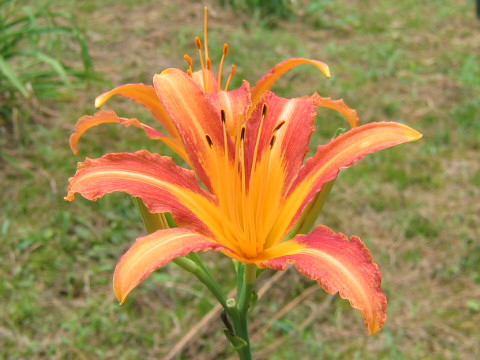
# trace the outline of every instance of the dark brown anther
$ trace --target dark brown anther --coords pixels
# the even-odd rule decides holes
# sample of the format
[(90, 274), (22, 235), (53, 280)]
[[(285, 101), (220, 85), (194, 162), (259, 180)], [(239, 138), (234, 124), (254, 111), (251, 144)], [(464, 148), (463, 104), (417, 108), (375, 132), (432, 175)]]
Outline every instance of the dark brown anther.
[(205, 136), (209, 146), (210, 146), (211, 149), (213, 147), (213, 143), (212, 140), (209, 135), (207, 135)]
[(221, 120), (222, 124), (225, 124), (226, 122), (226, 115), (224, 110), (222, 109), (220, 110)]
[(270, 143), (270, 149), (272, 149), (276, 140), (276, 136), (274, 134), (271, 138)]
[(262, 117), (265, 117), (267, 112), (268, 107), (266, 103), (263, 103), (262, 106)]
[(245, 137), (245, 133), (246, 129), (245, 127), (242, 127), (241, 132), (240, 138), (242, 142), (243, 141)]
[(274, 132), (276, 132), (285, 124), (285, 120), (281, 120), (275, 127), (273, 131)]

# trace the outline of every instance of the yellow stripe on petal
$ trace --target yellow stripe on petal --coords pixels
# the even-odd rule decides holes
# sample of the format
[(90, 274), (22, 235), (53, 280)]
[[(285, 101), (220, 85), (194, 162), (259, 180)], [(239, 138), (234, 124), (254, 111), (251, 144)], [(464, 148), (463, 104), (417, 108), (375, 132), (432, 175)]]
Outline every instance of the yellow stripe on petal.
[(224, 220), (213, 197), (205, 191), (199, 188), (194, 172), (177, 166), (169, 157), (162, 156), (143, 150), (135, 153), (120, 153), (108, 154), (97, 159), (88, 159), (78, 165), (76, 174), (69, 181), (68, 195), (64, 198), (69, 201), (74, 200), (75, 193), (79, 193), (84, 197), (90, 200), (96, 200), (106, 194), (119, 191), (141, 198), (150, 212), (155, 213), (171, 212), (177, 224), (207, 235), (214, 235), (218, 241), (223, 241), (237, 251), (234, 244), (227, 243), (231, 236), (225, 236)]
[(119, 123), (126, 127), (133, 126), (144, 130), (145, 133), (150, 139), (159, 140), (163, 142), (182, 158), (185, 162), (190, 163), (182, 144), (178, 138), (169, 138), (147, 125), (140, 122), (136, 118), (127, 119), (119, 117), (112, 110), (102, 110), (91, 116), (85, 115), (78, 120), (74, 127), (75, 131), (70, 137), (69, 144), (72, 151), (76, 154), (78, 154), (77, 146), (80, 139), (86, 131), (101, 124), (110, 123)]
[(226, 140), (227, 151), (225, 151), (225, 144), (220, 109), (216, 109), (210, 98), (210, 94), (206, 94), (188, 75), (177, 69), (168, 69), (159, 74), (155, 74), (153, 82), (159, 99), (170, 115), (178, 130), (182, 141), (193, 168), (203, 184), (218, 196), (220, 196), (222, 184), (218, 179), (224, 174), (217, 175), (220, 166), (226, 154), (233, 161), (234, 150), (233, 143), (229, 136)]
[(202, 235), (186, 229), (178, 228), (167, 229), (159, 230), (151, 234), (138, 239), (122, 257), (116, 266), (113, 278), (113, 288), (116, 297), (121, 304), (125, 301), (128, 294), (147, 277), (150, 273), (174, 259), (181, 256), (184, 256), (192, 252), (224, 249), (224, 247), (211, 239)]
[(320, 191), (324, 183), (334, 179), (341, 168), (349, 167), (356, 161), (368, 154), (393, 146), (408, 142), (416, 141), (422, 137), (420, 133), (405, 125), (393, 122), (381, 122), (377, 123), (370, 123), (350, 130), (334, 139), (326, 145), (319, 147), (317, 153), (306, 161), (299, 174), (292, 186), (278, 215), (266, 242), (267, 248), (280, 241), (298, 217), (303, 209), (314, 197), (316, 192)]
[(369, 334), (374, 334), (381, 329), (386, 319), (386, 299), (380, 288), (381, 280), (381, 275), (368, 250), (358, 237), (354, 236), (349, 239), (341, 233), (336, 233), (325, 226), (318, 226), (310, 235), (299, 235), (292, 239), (273, 247), (272, 250), (281, 246), (292, 246), (294, 250), (288, 253), (288, 249), (277, 257), (273, 257), (260, 263), (259, 267), (266, 267), (278, 270), (285, 270), (288, 264), (293, 264), (301, 274), (316, 281), (328, 292), (332, 294), (338, 293), (343, 298), (349, 300), (351, 306), (359, 310), (362, 314)]
[(170, 135), (175, 138), (178, 138), (178, 133), (169, 115), (159, 100), (153, 87), (140, 83), (135, 84), (128, 84), (120, 86), (98, 96), (95, 101), (95, 107), (99, 108), (105, 104), (112, 96), (117, 95), (129, 98), (131, 100), (139, 103), (150, 111)]
[(276, 65), (263, 76), (255, 85), (252, 89), (252, 97), (251, 95), (252, 105), (251, 110), (252, 112), (266, 91), (284, 74), (291, 69), (299, 65), (308, 63), (314, 66), (318, 69), (328, 78), (330, 77), (330, 71), (328, 65), (320, 61), (304, 58), (291, 58), (280, 63)]

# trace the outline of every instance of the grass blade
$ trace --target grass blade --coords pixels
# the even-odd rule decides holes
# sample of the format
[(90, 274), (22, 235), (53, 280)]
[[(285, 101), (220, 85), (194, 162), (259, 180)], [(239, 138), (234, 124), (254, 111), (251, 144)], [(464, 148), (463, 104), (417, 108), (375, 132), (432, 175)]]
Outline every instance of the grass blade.
[(0, 54), (0, 72), (10, 81), (11, 85), (17, 89), (25, 98), (29, 98), (29, 94), (27, 90), (23, 85), (17, 75), (4, 58)]

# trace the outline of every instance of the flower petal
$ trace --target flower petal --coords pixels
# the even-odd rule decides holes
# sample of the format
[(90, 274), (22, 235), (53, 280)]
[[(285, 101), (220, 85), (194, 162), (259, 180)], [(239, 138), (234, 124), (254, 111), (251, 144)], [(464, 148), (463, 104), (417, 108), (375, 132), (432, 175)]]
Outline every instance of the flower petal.
[(265, 92), (285, 73), (289, 70), (299, 65), (303, 64), (308, 63), (318, 68), (327, 78), (330, 77), (330, 71), (328, 65), (320, 61), (304, 58), (290, 58), (276, 65), (263, 76), (255, 85), (252, 90), (252, 97), (251, 95), (253, 109), (257, 105), (260, 100)]
[(245, 117), (250, 104), (250, 90), (248, 82), (244, 81), (241, 87), (231, 91), (220, 91), (216, 93), (206, 94), (217, 111), (225, 110), (225, 116), (227, 131), (230, 136), (234, 138), (237, 132), (245, 121)]
[[(210, 177), (215, 175), (218, 169), (218, 160), (225, 157), (225, 151), (223, 131), (221, 120), (220, 109), (215, 108), (206, 94), (188, 75), (177, 69), (168, 69), (159, 74), (155, 74), (153, 82), (159, 98), (177, 128), (193, 168), (200, 179), (209, 189), (218, 195), (218, 181), (212, 186), (213, 179)], [(228, 157), (232, 158), (234, 153), (232, 140), (227, 136)]]
[(192, 79), (206, 92), (215, 93), (219, 91), (217, 79), (213, 72), (208, 70), (205, 70), (205, 79), (208, 83), (208, 89), (206, 88), (206, 84), (204, 84), (204, 72), (203, 70), (199, 70), (192, 73)]
[(78, 154), (77, 145), (82, 135), (91, 128), (106, 123), (120, 123), (126, 127), (133, 126), (143, 129), (146, 135), (151, 139), (162, 141), (180, 156), (188, 163), (188, 159), (182, 144), (178, 139), (169, 138), (152, 128), (140, 122), (134, 118), (129, 119), (118, 117), (112, 110), (102, 110), (91, 116), (85, 115), (79, 119), (75, 125), (75, 132), (70, 137), (69, 141), (70, 147), (75, 154)]
[(260, 267), (266, 267), (278, 270), (284, 270), (291, 262), (301, 274), (316, 281), (328, 292), (332, 294), (339, 293), (342, 298), (348, 299), (352, 307), (359, 309), (362, 314), (369, 334), (374, 334), (382, 328), (386, 318), (386, 299), (380, 288), (381, 280), (381, 275), (368, 250), (358, 237), (352, 236), (349, 241), (345, 235), (333, 231), (325, 226), (319, 226), (308, 235), (298, 235), (294, 238), (278, 245), (292, 243), (303, 246), (301, 248), (292, 252), (279, 257), (270, 259), (259, 264)]
[(356, 161), (368, 154), (396, 145), (417, 140), (423, 137), (420, 133), (408, 126), (393, 122), (371, 123), (352, 129), (332, 140), (327, 144), (319, 147), (316, 154), (307, 160), (289, 191), (284, 203), (280, 210), (266, 242), (268, 247), (280, 241), (299, 216), (306, 205), (310, 202), (325, 183), (335, 178), (341, 168), (349, 167)]
[(120, 86), (98, 96), (95, 101), (95, 106), (98, 108), (102, 106), (110, 98), (115, 95), (119, 95), (131, 99), (131, 100), (139, 103), (150, 111), (170, 135), (175, 138), (178, 138), (178, 133), (171, 119), (158, 99), (154, 87), (139, 83), (138, 83), (136, 84), (128, 84)]
[[(310, 137), (314, 130), (315, 109), (318, 96), (288, 99), (277, 96), (273, 93), (267, 92), (247, 122), (245, 137), (245, 163), (247, 181), (250, 177), (250, 172), (254, 156), (259, 163), (265, 152), (269, 150), (270, 166), (280, 166), (282, 171), (282, 180), (284, 188), (288, 189), (302, 164), (308, 149), (308, 144)], [(262, 110), (264, 103), (266, 107), (266, 114), (262, 121)]]
[(206, 235), (218, 234), (221, 222), (221, 216), (218, 212), (214, 198), (207, 192), (199, 188), (194, 172), (177, 166), (171, 158), (150, 153), (143, 150), (133, 153), (118, 153), (108, 154), (96, 159), (87, 159), (78, 165), (76, 174), (69, 181), (68, 195), (64, 198), (69, 201), (74, 200), (75, 193), (79, 193), (84, 197), (90, 200), (96, 200), (108, 193), (119, 191), (125, 192), (135, 197), (140, 197), (150, 212), (154, 213), (165, 212), (171, 212), (178, 224), (200, 232)]
[(147, 277), (150, 273), (174, 259), (178, 257), (184, 256), (192, 252), (211, 250), (218, 250), (225, 247), (207, 237), (183, 228), (173, 228), (160, 230), (138, 239), (121, 258), (116, 267), (113, 278), (113, 287), (115, 295), (121, 304), (125, 301), (128, 294)]
[(348, 107), (345, 103), (343, 99), (335, 100), (318, 96), (318, 100), (316, 104), (318, 106), (327, 108), (332, 109), (340, 113), (349, 123), (352, 128), (357, 127), (359, 123), (359, 119), (356, 111)]

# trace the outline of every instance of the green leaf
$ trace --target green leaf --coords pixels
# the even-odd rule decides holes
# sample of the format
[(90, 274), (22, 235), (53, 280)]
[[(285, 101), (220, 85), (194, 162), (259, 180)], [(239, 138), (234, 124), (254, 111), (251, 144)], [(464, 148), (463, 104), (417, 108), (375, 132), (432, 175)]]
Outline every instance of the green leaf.
[(241, 349), (247, 346), (247, 342), (242, 338), (236, 335), (232, 335), (225, 327), (224, 332), (224, 333), (227, 338), (232, 345), (233, 347), (236, 351)]
[(17, 89), (25, 98), (29, 98), (29, 94), (27, 90), (23, 85), (15, 72), (10, 66), (4, 58), (0, 55), (0, 72), (10, 81), (11, 85)]
[(70, 83), (67, 73), (63, 65), (59, 61), (54, 58), (39, 51), (23, 51), (19, 54), (25, 55), (29, 55), (51, 66), (53, 69), (62, 80), (65, 84), (69, 85)]

